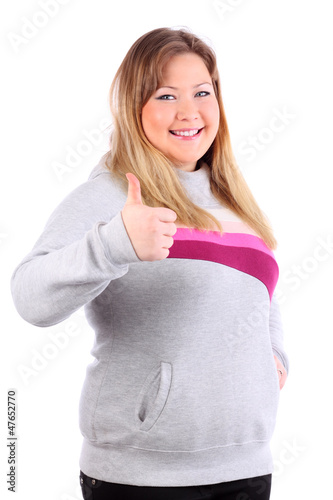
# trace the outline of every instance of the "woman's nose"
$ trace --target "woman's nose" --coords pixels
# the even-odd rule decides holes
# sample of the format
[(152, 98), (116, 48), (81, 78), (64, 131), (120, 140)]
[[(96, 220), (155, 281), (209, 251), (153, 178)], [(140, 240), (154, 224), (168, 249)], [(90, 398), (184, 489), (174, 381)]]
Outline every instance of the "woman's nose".
[(197, 106), (192, 101), (188, 100), (180, 102), (177, 111), (177, 119), (182, 120), (192, 121), (198, 118), (198, 113)]

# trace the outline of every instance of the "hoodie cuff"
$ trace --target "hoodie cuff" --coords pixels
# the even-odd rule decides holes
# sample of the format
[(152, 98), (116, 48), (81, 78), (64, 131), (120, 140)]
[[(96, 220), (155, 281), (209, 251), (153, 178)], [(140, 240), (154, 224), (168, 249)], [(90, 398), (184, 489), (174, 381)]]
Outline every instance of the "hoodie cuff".
[(98, 232), (104, 248), (105, 254), (109, 261), (116, 266), (123, 266), (135, 263), (142, 262), (136, 254), (126, 230), (122, 218), (120, 211), (109, 223), (101, 222), (98, 225)]

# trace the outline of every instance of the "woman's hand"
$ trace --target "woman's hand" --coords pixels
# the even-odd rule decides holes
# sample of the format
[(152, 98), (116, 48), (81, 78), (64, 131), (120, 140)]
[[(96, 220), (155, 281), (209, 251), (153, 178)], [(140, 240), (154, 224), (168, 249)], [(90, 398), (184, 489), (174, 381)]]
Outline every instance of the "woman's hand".
[(162, 260), (168, 257), (169, 253), (169, 249), (173, 244), (173, 236), (177, 230), (175, 223), (177, 216), (175, 212), (167, 208), (153, 208), (142, 204), (140, 183), (134, 174), (128, 173), (126, 176), (128, 180), (128, 195), (127, 200), (122, 211), (122, 218), (129, 237), (136, 253), (139, 259), (143, 261), (153, 261)]
[(274, 358), (278, 372), (279, 380), (280, 390), (282, 389), (286, 381), (287, 377), (287, 373), (284, 367), (278, 358), (274, 355)]

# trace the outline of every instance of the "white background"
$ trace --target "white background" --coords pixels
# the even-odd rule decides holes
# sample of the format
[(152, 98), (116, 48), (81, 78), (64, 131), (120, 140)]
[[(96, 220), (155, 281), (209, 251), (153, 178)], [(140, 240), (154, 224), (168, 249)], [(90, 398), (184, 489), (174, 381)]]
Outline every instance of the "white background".
[[(190, 0), (147, 1), (63, 0), (51, 17), (42, 7), (46, 0), (1, 2), (1, 179), (0, 244), (2, 348), (1, 352), (0, 445), (0, 484), (6, 498), (45, 500), (79, 500), (78, 463), (81, 441), (78, 425), (78, 401), (94, 336), (80, 312), (57, 326), (43, 329), (29, 325), (19, 317), (12, 302), (8, 283), (14, 268), (34, 244), (51, 212), (67, 193), (84, 181), (107, 148), (108, 135), (99, 131), (111, 120), (108, 109), (108, 91), (115, 72), (132, 43), (145, 32), (161, 26), (187, 26), (195, 33), (209, 40), (217, 53), (224, 101), (234, 150), (239, 165), (257, 200), (272, 222), (279, 244), (276, 254), (280, 269), (280, 302), (285, 332), (285, 347), (290, 359), (290, 375), (281, 394), (277, 423), (272, 445), (275, 469), (271, 499), (278, 500), (333, 498), (331, 478), (332, 420), (332, 296), (330, 284), (333, 269), (332, 188), (332, 49), (331, 2), (322, 0), (243, 0), (208, 1)], [(17, 494), (7, 492), (7, 391), (10, 387), (17, 390)], [(278, 131), (268, 130), (277, 112), (285, 116)], [(256, 139), (258, 146), (249, 153), (245, 144)], [(65, 345), (57, 348), (53, 339), (61, 335)], [(61, 176), (54, 166), (60, 164), (68, 168)], [(69, 152), (78, 152), (70, 166)]]

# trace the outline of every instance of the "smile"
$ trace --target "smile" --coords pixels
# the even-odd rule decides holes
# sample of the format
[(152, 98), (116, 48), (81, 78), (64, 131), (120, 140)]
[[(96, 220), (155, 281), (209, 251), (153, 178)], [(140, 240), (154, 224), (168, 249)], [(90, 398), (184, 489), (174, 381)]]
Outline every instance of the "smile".
[(201, 133), (203, 129), (203, 128), (199, 129), (190, 129), (174, 130), (170, 130), (170, 133), (177, 137), (182, 138), (190, 139), (198, 137)]

